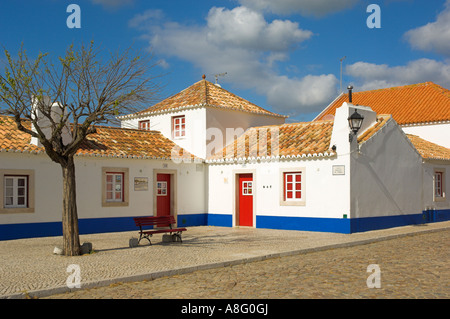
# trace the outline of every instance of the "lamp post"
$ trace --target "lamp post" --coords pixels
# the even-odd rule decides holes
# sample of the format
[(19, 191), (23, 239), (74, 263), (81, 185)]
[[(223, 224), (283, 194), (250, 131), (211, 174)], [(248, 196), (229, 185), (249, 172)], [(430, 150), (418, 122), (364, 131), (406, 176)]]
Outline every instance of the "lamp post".
[(349, 142), (351, 143), (353, 139), (353, 135), (356, 136), (357, 132), (358, 132), (362, 125), (363, 119), (364, 121), (364, 116), (363, 116), (357, 112), (356, 108), (354, 112), (354, 113), (348, 117), (347, 121), (348, 119), (349, 126), (352, 132), (350, 132), (349, 137)]

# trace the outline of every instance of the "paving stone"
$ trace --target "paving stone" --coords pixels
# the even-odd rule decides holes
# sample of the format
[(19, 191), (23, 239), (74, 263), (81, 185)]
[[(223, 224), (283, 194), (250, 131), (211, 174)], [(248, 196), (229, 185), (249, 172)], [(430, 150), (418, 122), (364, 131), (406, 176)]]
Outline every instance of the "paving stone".
[[(449, 265), (450, 221), (422, 226), (411, 226), (354, 234), (338, 234), (242, 228), (205, 227), (189, 227), (181, 243), (162, 243), (162, 239), (154, 235), (151, 245), (142, 244), (130, 249), (128, 241), (136, 232), (83, 235), (81, 240), (93, 243), (94, 250), (91, 254), (77, 257), (53, 256), (52, 249), (61, 244), (61, 237), (25, 239), (0, 242), (1, 257), (0, 262), (0, 298), (23, 298), (27, 296), (45, 298), (240, 298), (450, 298), (450, 274)], [(366, 282), (369, 274), (366, 267), (371, 264), (378, 264), (381, 271), (381, 288), (368, 288)], [(81, 289), (72, 288), (67, 294), (66, 279), (74, 273), (66, 272), (70, 264), (78, 265), (80, 270)]]

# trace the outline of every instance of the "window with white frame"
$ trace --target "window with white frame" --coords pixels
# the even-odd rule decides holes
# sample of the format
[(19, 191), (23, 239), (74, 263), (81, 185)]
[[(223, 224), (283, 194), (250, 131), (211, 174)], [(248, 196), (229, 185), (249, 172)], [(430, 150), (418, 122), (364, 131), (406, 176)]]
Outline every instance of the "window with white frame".
[(121, 207), (129, 205), (129, 186), (130, 188), (129, 175), (130, 175), (129, 168), (125, 167), (102, 167), (102, 207)]
[(185, 116), (184, 115), (182, 116), (178, 116), (172, 117), (172, 134), (173, 138), (175, 138), (184, 137), (186, 133), (185, 127), (186, 128)]
[(5, 175), (4, 178), (4, 208), (28, 208), (28, 176), (11, 176)]
[(445, 174), (444, 170), (435, 170), (434, 173), (434, 197), (435, 201), (444, 200), (445, 198)]
[(34, 186), (35, 171), (32, 169), (0, 169), (0, 214), (30, 213), (34, 213), (35, 204), (34, 193), (35, 193)]
[(124, 199), (124, 173), (112, 172), (107, 172), (106, 175), (106, 201), (109, 202), (122, 202)]
[(305, 168), (299, 168), (280, 168), (280, 206), (306, 206), (305, 195)]
[(302, 199), (302, 173), (300, 172), (285, 172), (284, 175), (284, 200), (287, 201), (298, 201)]
[(140, 130), (150, 130), (150, 120), (141, 120), (143, 121), (139, 121), (138, 124)]

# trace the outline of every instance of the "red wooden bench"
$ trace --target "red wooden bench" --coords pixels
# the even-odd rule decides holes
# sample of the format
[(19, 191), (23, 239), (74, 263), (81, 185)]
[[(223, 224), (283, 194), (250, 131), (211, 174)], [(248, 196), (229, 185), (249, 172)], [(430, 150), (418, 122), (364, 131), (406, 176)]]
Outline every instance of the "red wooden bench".
[[(146, 238), (151, 244), (150, 238), (153, 234), (162, 233), (170, 233), (174, 237), (178, 237), (181, 243), (182, 242), (181, 235), (182, 232), (188, 230), (185, 228), (171, 228), (175, 223), (175, 218), (172, 216), (150, 216), (146, 217), (134, 217), (135, 224), (139, 227), (140, 231), (139, 230), (140, 235), (138, 245), (142, 238)], [(154, 227), (151, 229), (144, 230), (149, 227)]]

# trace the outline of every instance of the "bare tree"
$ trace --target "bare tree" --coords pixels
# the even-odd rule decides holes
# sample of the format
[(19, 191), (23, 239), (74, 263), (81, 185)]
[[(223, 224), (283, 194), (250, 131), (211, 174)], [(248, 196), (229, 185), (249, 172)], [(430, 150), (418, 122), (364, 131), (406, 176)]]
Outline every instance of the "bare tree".
[[(61, 165), (63, 180), (63, 211), (62, 215), (63, 247), (64, 254), (68, 256), (80, 255), (80, 243), (79, 238), (74, 155), (88, 135), (95, 132), (94, 125), (116, 121), (117, 116), (131, 113), (154, 101), (161, 90), (156, 80), (160, 76), (151, 76), (149, 71), (155, 66), (152, 56), (147, 54), (142, 57), (132, 52), (131, 47), (122, 52), (110, 53), (106, 60), (102, 60), (100, 52), (91, 40), (90, 46), (81, 45), (75, 50), (73, 45), (69, 46), (64, 56), (53, 62), (49, 60), (49, 54), (40, 54), (33, 60), (28, 58), (22, 44), (16, 59), (4, 48), (6, 59), (4, 74), (0, 74), (0, 113), (13, 116), (19, 130), (27, 133), (39, 141), (52, 161)], [(24, 121), (31, 121), (32, 127), (25, 125)]]

